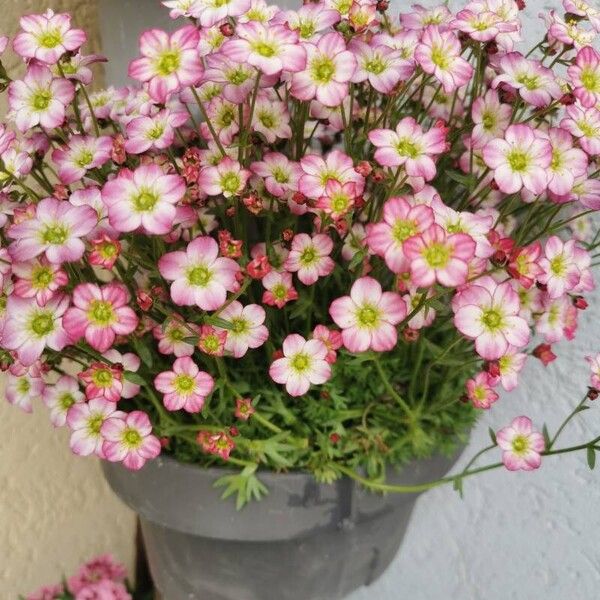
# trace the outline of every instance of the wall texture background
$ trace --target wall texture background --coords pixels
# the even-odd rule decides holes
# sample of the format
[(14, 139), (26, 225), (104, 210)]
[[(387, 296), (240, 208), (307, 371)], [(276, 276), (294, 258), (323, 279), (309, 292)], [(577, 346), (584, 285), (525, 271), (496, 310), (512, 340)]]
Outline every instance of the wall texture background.
[[(46, 408), (37, 404), (33, 415), (26, 415), (0, 399), (0, 438), (2, 442), (0, 453), (0, 599), (16, 600), (18, 594), (33, 591), (37, 586), (58, 581), (63, 572), (72, 573), (81, 562), (97, 554), (109, 551), (131, 568), (133, 564), (135, 516), (111, 494), (101, 475), (98, 461), (94, 459), (80, 459), (72, 455), (68, 447), (68, 435), (65, 430), (55, 431), (49, 421)], [(77, 25), (88, 32), (87, 52), (99, 52), (100, 44), (96, 2), (92, 0), (1, 0), (0, 5), (0, 34), (14, 34), (18, 29), (18, 20), (21, 15), (52, 8), (57, 12), (71, 12)], [(19, 64), (19, 59), (8, 50), (2, 60), (11, 72)], [(4, 94), (0, 98), (0, 120), (4, 116), (6, 108)]]
[[(589, 472), (583, 454), (573, 454), (546, 460), (540, 470), (532, 474), (495, 471), (466, 481), (464, 501), (449, 487), (433, 490), (419, 500), (403, 547), (387, 573), (371, 587), (357, 592), (348, 600), (446, 600), (514, 600), (526, 597), (543, 597), (547, 600), (590, 600), (597, 597), (600, 580), (600, 555), (597, 550), (600, 527), (600, 487), (597, 470)], [(134, 518), (107, 492), (95, 461), (70, 457), (65, 432), (55, 435), (41, 406), (33, 417), (0, 403), (0, 438), (4, 441), (0, 466), (0, 597), (7, 599), (54, 578), (96, 552), (111, 550), (122, 560), (131, 561)], [(497, 430), (519, 414), (528, 414), (539, 427), (545, 417), (551, 430), (559, 424), (585, 391), (588, 374), (583, 355), (600, 351), (600, 292), (590, 295), (591, 308), (581, 315), (579, 335), (575, 342), (556, 345), (560, 360), (545, 369), (536, 361), (530, 361), (522, 376), (523, 385), (513, 394), (504, 394), (491, 411), (483, 414), (458, 469), (479, 449), (488, 443), (487, 427)], [(136, 33), (152, 25), (171, 23), (157, 0), (102, 0), (98, 1), (103, 52), (115, 62), (105, 70), (107, 83), (124, 84), (125, 63), (136, 54)], [(2, 30), (13, 32), (19, 14), (51, 5), (57, 9), (74, 11), (78, 24), (93, 28), (92, 47), (99, 42), (94, 1), (25, 2), (17, 0), (2, 0)], [(600, 432), (600, 404), (575, 419), (562, 438), (564, 444), (590, 438)], [(559, 1), (529, 0), (526, 10), (524, 40), (528, 47), (538, 42), (543, 31), (537, 12), (560, 7)], [(392, 0), (392, 10), (408, 10), (409, 1)], [(420, 0), (424, 5), (438, 4), (429, 0)], [(493, 451), (488, 460), (498, 460)]]

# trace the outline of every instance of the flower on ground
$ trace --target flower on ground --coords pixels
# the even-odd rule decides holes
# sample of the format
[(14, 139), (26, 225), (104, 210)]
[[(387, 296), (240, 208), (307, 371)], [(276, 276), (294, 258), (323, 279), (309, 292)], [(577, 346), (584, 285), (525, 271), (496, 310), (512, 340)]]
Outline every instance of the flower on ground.
[(269, 371), (270, 376), (276, 383), (284, 384), (288, 393), (292, 396), (303, 396), (309, 389), (311, 384), (324, 384), (331, 376), (331, 368), (326, 359), (328, 352), (326, 345), (320, 340), (316, 339), (307, 340), (299, 334), (289, 334), (283, 342), (283, 357), (275, 360), (271, 365)]
[(441, 284), (448, 287), (456, 287), (463, 284), (467, 281), (469, 266), (469, 261), (475, 256), (476, 243), (469, 235), (461, 233), (447, 234), (445, 230), (437, 224), (434, 224), (421, 234), (410, 237), (403, 243), (403, 251), (410, 265), (411, 280), (414, 285), (421, 287), (430, 287), (437, 281)]
[(500, 190), (507, 194), (517, 193), (523, 186), (536, 196), (546, 189), (548, 178), (547, 170), (552, 161), (552, 148), (548, 140), (536, 135), (535, 131), (528, 124), (510, 125), (506, 130), (504, 139), (497, 138), (487, 143), (483, 149), (483, 158), (488, 167), (494, 171), (494, 178)]
[(154, 101), (161, 103), (165, 103), (171, 93), (196, 84), (200, 79), (203, 69), (198, 50), (200, 35), (199, 30), (194, 26), (188, 25), (170, 34), (162, 30), (152, 29), (144, 32), (140, 38), (140, 52), (143, 56), (131, 62), (129, 66), (129, 76), (140, 81), (148, 83), (148, 92)]
[(164, 234), (169, 232), (173, 226), (176, 214), (176, 205), (183, 197), (185, 193), (185, 181), (177, 174), (165, 174), (162, 168), (153, 164), (140, 166), (134, 172), (127, 169), (121, 170), (118, 176), (105, 184), (102, 190), (102, 199), (108, 208), (109, 222), (114, 229), (120, 232), (132, 232), (141, 226), (150, 234)]
[(174, 303), (180, 306), (190, 306), (195, 305), (204, 310), (216, 310), (225, 303), (227, 292), (236, 290), (238, 286), (236, 275), (240, 270), (239, 265), (232, 259), (225, 257), (218, 257), (219, 247), (215, 240), (207, 236), (199, 236), (187, 245), (186, 251), (177, 251), (165, 254), (159, 260), (158, 267), (161, 274), (166, 280), (171, 281), (171, 297)]
[(482, 277), (461, 291), (454, 306), (455, 313), (454, 322), (458, 330), (469, 338), (475, 340), (475, 348), (478, 354), (487, 360), (495, 360), (501, 358), (511, 346), (518, 348), (526, 346), (530, 338), (530, 331), (526, 320), (519, 316), (520, 306), (519, 299), (510, 282), (498, 284), (489, 277)]
[(498, 393), (493, 390), (493, 380), (487, 372), (483, 371), (467, 381), (466, 385), (467, 395), (474, 407), (484, 409), (489, 409), (493, 403), (497, 401), (499, 397)]
[(47, 385), (43, 392), (42, 398), (44, 403), (50, 410), (50, 420), (55, 427), (60, 427), (65, 425), (68, 411), (71, 406), (85, 401), (85, 397), (80, 389), (79, 384), (75, 378), (68, 375), (62, 375), (56, 383)]
[(71, 430), (70, 447), (75, 454), (82, 456), (87, 456), (94, 454), (101, 458), (105, 457), (103, 450), (104, 438), (101, 433), (101, 429), (105, 421), (109, 418), (121, 418), (126, 414), (116, 409), (116, 403), (108, 401), (102, 398), (95, 398), (86, 403), (77, 403), (68, 408), (66, 423)]
[(398, 124), (395, 131), (387, 129), (376, 129), (371, 131), (368, 137), (372, 144), (377, 148), (374, 157), (382, 166), (393, 167), (403, 165), (407, 174), (412, 177), (421, 177), (428, 181), (435, 177), (436, 169), (432, 156), (440, 154), (446, 150), (445, 131), (441, 128), (434, 127), (425, 133), (413, 117), (405, 117)]
[(173, 411), (182, 409), (191, 413), (196, 413), (201, 410), (206, 398), (214, 388), (214, 380), (208, 373), (201, 371), (190, 357), (185, 356), (176, 359), (171, 370), (162, 372), (154, 378), (154, 387), (163, 394), (163, 403), (168, 410)]
[(96, 350), (100, 352), (105, 352), (112, 346), (117, 335), (126, 335), (132, 333), (138, 325), (138, 319), (135, 313), (129, 306), (130, 296), (126, 287), (119, 283), (112, 283), (101, 286), (87, 283), (78, 285), (74, 290), (72, 296), (73, 306), (67, 310), (63, 319), (63, 326), (74, 343), (84, 337), (86, 342)]
[(329, 257), (333, 248), (333, 242), (329, 236), (325, 234), (318, 234), (311, 236), (305, 233), (300, 233), (293, 238), (290, 252), (284, 264), (284, 268), (288, 271), (292, 272), (296, 272), (300, 281), (306, 285), (312, 285), (321, 277), (327, 276), (333, 271), (335, 264), (333, 260)]
[(537, 469), (541, 463), (541, 454), (545, 448), (545, 442), (542, 434), (534, 430), (531, 420), (525, 416), (521, 416), (514, 419), (510, 425), (500, 430), (496, 434), (496, 439), (499, 447), (503, 450), (502, 461), (507, 469), (513, 471), (521, 469), (526, 471)]
[(88, 206), (74, 206), (68, 202), (46, 197), (36, 205), (34, 216), (10, 227), (10, 237), (14, 240), (9, 247), (9, 252), (13, 260), (20, 262), (27, 261), (44, 253), (49, 262), (54, 264), (79, 261), (84, 254), (85, 246), (82, 238), (92, 231), (97, 223), (97, 216), (95, 211)]
[(233, 301), (225, 308), (220, 312), (219, 317), (230, 324), (230, 328), (227, 329), (227, 336), (225, 342), (225, 350), (232, 353), (235, 358), (239, 358), (245, 355), (249, 348), (259, 348), (267, 339), (269, 334), (268, 330), (263, 324), (266, 318), (266, 314), (263, 308), (256, 304), (251, 304), (244, 306), (239, 301)]
[(397, 344), (397, 333), (396, 326), (407, 314), (406, 304), (399, 294), (392, 292), (383, 292), (380, 283), (371, 277), (362, 277), (354, 282), (349, 295), (337, 299), (332, 302), (329, 311), (334, 321), (342, 330), (342, 339), (345, 347), (352, 352), (363, 352), (370, 348), (378, 352), (389, 351)]

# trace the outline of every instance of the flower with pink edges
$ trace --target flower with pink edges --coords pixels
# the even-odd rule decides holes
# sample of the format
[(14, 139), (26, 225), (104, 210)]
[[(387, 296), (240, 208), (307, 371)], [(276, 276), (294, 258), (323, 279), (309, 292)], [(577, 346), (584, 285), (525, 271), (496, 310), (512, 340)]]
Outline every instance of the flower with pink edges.
[(481, 42), (487, 42), (494, 39), (502, 32), (510, 32), (515, 30), (515, 25), (503, 20), (498, 14), (491, 11), (479, 11), (466, 8), (457, 13), (455, 18), (452, 23), (453, 28), (465, 33), (472, 39)]
[(91, 265), (102, 267), (106, 269), (111, 270), (115, 264), (121, 252), (121, 244), (118, 239), (116, 239), (105, 233), (103, 233), (99, 236), (91, 241), (92, 249), (88, 256), (88, 260)]
[(214, 387), (214, 380), (208, 373), (201, 371), (190, 357), (185, 356), (176, 359), (171, 370), (159, 373), (154, 380), (154, 387), (163, 394), (163, 404), (169, 411), (184, 410), (190, 413), (198, 413), (202, 408), (206, 398), (212, 391)]
[(200, 35), (199, 30), (194, 26), (188, 25), (170, 34), (157, 28), (145, 31), (140, 38), (139, 42), (141, 57), (132, 61), (129, 66), (129, 76), (148, 85), (148, 92), (154, 101), (161, 103), (165, 103), (171, 93), (196, 84), (202, 75), (203, 69), (198, 50)]
[(74, 135), (69, 138), (68, 146), (61, 147), (54, 150), (51, 157), (58, 167), (58, 175), (62, 183), (69, 184), (80, 180), (86, 175), (87, 171), (101, 166), (111, 157), (112, 147), (112, 139), (108, 136), (103, 136), (97, 137)]
[(562, 97), (562, 91), (556, 80), (552, 70), (543, 66), (538, 60), (528, 59), (518, 52), (510, 52), (500, 58), (498, 64), (500, 74), (496, 76), (492, 83), (492, 87), (496, 88), (502, 84), (507, 85), (516, 90), (525, 102), (535, 107), (541, 107), (548, 106), (553, 100)]
[(172, 146), (177, 128), (181, 127), (187, 120), (189, 116), (186, 112), (180, 111), (172, 111), (168, 109), (164, 109), (152, 116), (147, 116), (143, 115), (135, 118), (128, 122), (126, 126), (126, 138), (124, 147), (126, 152), (132, 154), (141, 154), (151, 149), (158, 150), (162, 150)]
[(160, 353), (166, 355), (173, 354), (177, 357), (188, 356), (192, 356), (194, 351), (194, 345), (185, 339), (192, 335), (192, 331), (196, 331), (196, 335), (200, 333), (198, 326), (194, 324), (185, 324), (182, 318), (175, 314), (165, 325), (158, 325), (152, 329), (154, 338), (158, 340), (158, 349)]
[(327, 184), (325, 194), (316, 201), (315, 207), (331, 217), (334, 221), (343, 218), (354, 206), (356, 195), (356, 185), (351, 182), (346, 183), (342, 185), (337, 181), (329, 181)]
[(102, 199), (108, 208), (109, 222), (114, 229), (121, 232), (131, 232), (142, 226), (148, 233), (157, 234), (164, 234), (169, 232), (173, 226), (176, 213), (176, 204), (183, 198), (186, 188), (183, 178), (175, 174), (165, 174), (162, 168), (153, 164), (139, 166), (134, 172), (127, 169), (121, 170), (118, 176), (105, 184), (102, 190)]
[(585, 108), (576, 104), (566, 107), (566, 116), (560, 121), (560, 127), (565, 129), (577, 138), (582, 149), (591, 156), (600, 155), (600, 112), (594, 108)]
[(434, 222), (434, 214), (432, 209), (425, 205), (411, 205), (406, 197), (395, 197), (390, 199), (383, 205), (383, 221), (368, 226), (366, 240), (367, 244), (372, 251), (384, 259), (389, 269), (396, 274), (408, 270), (410, 266), (403, 251), (403, 244), (409, 237), (425, 232)]
[(132, 333), (138, 325), (138, 319), (134, 311), (129, 307), (130, 295), (126, 287), (120, 283), (109, 283), (101, 287), (95, 284), (87, 283), (77, 285), (72, 294), (73, 306), (67, 310), (63, 318), (63, 326), (74, 343), (83, 337), (91, 347), (100, 352), (105, 352), (112, 346), (117, 335), (126, 335)]
[(251, 126), (253, 131), (262, 135), (268, 143), (273, 144), (278, 139), (288, 139), (292, 137), (292, 130), (290, 126), (290, 116), (287, 107), (285, 103), (274, 100), (271, 94), (259, 94), (256, 100)]
[(98, 581), (107, 580), (119, 583), (126, 580), (127, 573), (125, 567), (121, 564), (116, 562), (110, 554), (106, 554), (95, 557), (81, 566), (76, 574), (68, 579), (67, 583), (69, 591), (73, 594), (76, 594), (89, 585)]
[(54, 585), (47, 585), (43, 586), (31, 594), (30, 593), (24, 600), (58, 600), (63, 597), (65, 592), (63, 584), (56, 584)]
[(522, 348), (527, 345), (530, 339), (530, 330), (527, 321), (519, 315), (520, 309), (519, 299), (510, 282), (498, 284), (488, 276), (479, 279), (462, 290), (453, 303), (453, 308), (455, 312), (454, 323), (457, 329), (465, 336), (475, 341), (475, 349), (480, 356), (487, 360), (496, 360), (500, 358), (508, 351), (509, 347)]
[(69, 408), (75, 404), (85, 402), (85, 397), (80, 389), (79, 384), (75, 378), (68, 375), (62, 375), (55, 384), (48, 384), (45, 388), (42, 395), (42, 399), (44, 403), (50, 411), (50, 420), (55, 427), (63, 427), (66, 423), (66, 419)]
[(225, 344), (228, 334), (228, 330), (219, 330), (211, 325), (203, 324), (200, 328), (198, 344), (197, 343), (199, 349), (206, 354), (213, 356), (223, 356), (225, 349)]
[(365, 184), (365, 178), (355, 171), (352, 158), (338, 150), (333, 150), (325, 157), (315, 154), (309, 154), (300, 159), (300, 165), (304, 174), (300, 178), (298, 185), (299, 191), (307, 197), (316, 200), (326, 194), (327, 184), (331, 181), (336, 181), (343, 185), (350, 182), (356, 184), (355, 192), (358, 196), (363, 192)]
[(340, 13), (336, 10), (328, 7), (323, 3), (315, 3), (305, 4), (296, 10), (283, 11), (274, 17), (276, 21), (284, 20), (288, 27), (297, 32), (300, 40), (305, 41), (311, 41), (319, 36), (319, 34), (340, 21)]
[(251, 171), (262, 178), (267, 191), (278, 198), (282, 198), (290, 193), (298, 190), (298, 181), (303, 174), (303, 170), (298, 163), (291, 161), (283, 154), (275, 152), (268, 152), (263, 155), (262, 161), (253, 162), (250, 166)]
[(568, 67), (567, 72), (572, 84), (575, 97), (579, 100), (584, 107), (589, 108), (595, 107), (600, 101), (600, 56), (596, 50), (591, 46), (586, 46), (578, 51), (574, 64)]
[(77, 51), (85, 42), (87, 37), (84, 31), (79, 29), (71, 29), (71, 16), (67, 14), (56, 14), (49, 8), (44, 14), (32, 14), (21, 17), (20, 22), (21, 32), (13, 39), (13, 48), (15, 52), (25, 59), (34, 59), (47, 64), (56, 64), (64, 53)]
[(257, 411), (252, 404), (252, 398), (236, 398), (236, 407), (234, 412), (234, 416), (239, 419), (243, 421), (248, 421), (251, 416)]
[(242, 167), (239, 162), (235, 161), (228, 157), (224, 157), (216, 166), (209, 166), (201, 169), (198, 179), (198, 185), (205, 193), (211, 196), (215, 196), (222, 195), (228, 198), (241, 193), (245, 187), (251, 173)]
[(498, 369), (498, 373), (497, 378), (502, 386), (507, 391), (511, 391), (517, 387), (519, 374), (523, 367), (527, 358), (527, 354), (519, 352), (514, 349), (509, 347), (506, 353), (498, 359), (497, 363)]
[(172, 300), (178, 306), (197, 306), (204, 310), (216, 310), (225, 303), (227, 292), (237, 291), (239, 285), (236, 279), (236, 275), (240, 270), (239, 265), (232, 259), (225, 257), (218, 257), (219, 247), (215, 240), (207, 236), (199, 236), (187, 245), (186, 251), (178, 251), (167, 253), (160, 258), (158, 265), (161, 275), (167, 280), (172, 282), (170, 287)]
[(335, 364), (337, 357), (337, 351), (343, 344), (342, 333), (334, 329), (330, 329), (323, 325), (317, 325), (312, 332), (312, 338), (317, 339), (323, 342), (327, 348), (328, 352), (326, 358), (327, 362), (331, 364)]
[(74, 206), (68, 202), (57, 200), (53, 198), (47, 198), (40, 201), (35, 208), (35, 216), (12, 226), (10, 230), (10, 237), (14, 240), (9, 247), (9, 252), (14, 261), (24, 262), (34, 258), (43, 253), (49, 262), (54, 264), (79, 261), (84, 254), (85, 246), (81, 238), (87, 235), (97, 225), (97, 214), (88, 206)]
[(41, 64), (37, 63), (29, 66), (27, 72), (23, 78), (11, 82), (8, 88), (8, 101), (11, 114), (18, 129), (22, 132), (26, 132), (37, 125), (49, 129), (61, 126), (65, 119), (67, 105), (73, 100), (75, 91), (72, 83), (65, 79), (54, 78), (49, 69)]
[(235, 62), (250, 64), (267, 75), (275, 75), (284, 71), (295, 73), (304, 69), (306, 65), (306, 52), (304, 46), (298, 43), (298, 33), (280, 25), (272, 24), (266, 25), (255, 21), (245, 23), (241, 23), (236, 26), (236, 39), (227, 41), (220, 50), (226, 57)]
[(600, 354), (597, 354), (593, 356), (586, 356), (585, 358), (588, 363), (590, 367), (590, 377), (591, 385), (596, 389), (600, 389)]
[(3, 123), (0, 123), (0, 155), (4, 154), (14, 142), (16, 138), (15, 133), (7, 129)]
[(573, 139), (570, 133), (561, 128), (553, 127), (548, 130), (547, 135), (551, 145), (551, 162), (547, 169), (548, 183), (548, 189), (555, 194), (560, 195), (566, 194), (572, 190), (576, 179), (582, 177), (587, 173), (588, 165), (588, 159), (586, 153), (580, 149), (573, 147)]
[(107, 358), (107, 362), (101, 361), (94, 362), (90, 364), (89, 368), (79, 373), (79, 378), (85, 383), (85, 395), (88, 400), (98, 398), (115, 403), (119, 401), (124, 387), (123, 374), (123, 366), (110, 364)]
[(447, 287), (456, 287), (465, 283), (469, 272), (469, 262), (475, 255), (476, 243), (469, 235), (461, 233), (449, 234), (437, 224), (433, 224), (422, 233), (408, 238), (403, 245), (403, 251), (406, 258), (409, 262), (412, 283), (419, 287), (431, 287), (436, 281)]
[(538, 241), (525, 247), (517, 248), (513, 249), (509, 255), (509, 261), (506, 268), (508, 273), (524, 287), (528, 289), (534, 284), (537, 278), (544, 271), (539, 264), (539, 260), (542, 250), (540, 242)]
[(399, 294), (392, 292), (383, 292), (380, 283), (371, 277), (362, 277), (354, 282), (350, 291), (350, 295), (335, 299), (331, 304), (329, 310), (331, 316), (334, 321), (342, 330), (342, 339), (345, 347), (352, 352), (363, 352), (370, 348), (378, 352), (389, 351), (396, 345), (397, 339), (396, 325), (406, 316), (407, 312), (406, 304)]
[(547, 170), (552, 161), (552, 146), (548, 140), (536, 135), (535, 130), (526, 124), (510, 125), (506, 130), (504, 139), (497, 138), (487, 143), (483, 149), (483, 158), (488, 167), (494, 171), (494, 178), (500, 190), (508, 195), (520, 191), (523, 187), (535, 195), (542, 193), (546, 189), (548, 182), (548, 174)]
[(538, 468), (541, 463), (541, 454), (545, 449), (545, 443), (543, 435), (533, 429), (532, 421), (527, 416), (522, 416), (514, 418), (510, 425), (500, 430), (496, 434), (497, 445), (502, 449), (502, 460), (506, 468), (511, 471), (522, 470), (530, 471)]
[(120, 582), (116, 582), (108, 580), (101, 580), (87, 585), (76, 594), (74, 600), (132, 600), (132, 597), (127, 590), (124, 584)]
[(585, 254), (585, 250), (577, 246), (576, 240), (569, 240), (565, 243), (557, 236), (549, 236), (544, 249), (544, 256), (539, 261), (542, 272), (538, 277), (538, 281), (547, 286), (549, 298), (557, 298), (576, 287), (580, 280), (581, 274), (577, 259), (578, 255)]
[(307, 393), (311, 384), (324, 384), (331, 376), (331, 367), (327, 360), (328, 350), (325, 344), (317, 339), (307, 340), (299, 334), (289, 334), (283, 342), (283, 357), (276, 359), (270, 366), (269, 373), (272, 379), (277, 383), (285, 385), (287, 393), (293, 396), (301, 396)]
[(101, 433), (102, 426), (108, 418), (123, 418), (126, 414), (117, 410), (115, 402), (110, 402), (102, 398), (95, 398), (86, 403), (76, 403), (68, 409), (66, 422), (71, 431), (70, 446), (72, 452), (80, 456), (88, 456), (94, 454), (101, 458), (105, 457), (103, 450), (104, 437)]
[(493, 387), (494, 381), (486, 371), (482, 371), (466, 382), (467, 396), (475, 408), (488, 409), (497, 401), (499, 397), (498, 393), (494, 391)]
[(209, 28), (225, 19), (229, 17), (239, 17), (248, 11), (251, 5), (251, 0), (223, 0), (216, 2), (213, 0), (195, 0), (191, 9), (191, 16), (199, 19), (200, 25), (204, 28)]
[[(141, 364), (141, 360), (136, 354), (129, 352), (123, 354), (115, 349), (112, 348), (104, 353), (103, 357), (112, 363), (113, 367), (115, 367), (126, 372), (135, 373), (138, 371)], [(128, 399), (133, 398), (138, 395), (140, 389), (140, 385), (128, 381), (124, 375), (122, 382), (123, 386), (121, 392), (121, 398)]]
[(293, 286), (291, 274), (286, 272), (270, 271), (261, 280), (265, 290), (262, 297), (262, 302), (267, 305), (282, 308), (286, 303), (298, 299), (298, 294)]
[(68, 283), (68, 277), (65, 271), (58, 265), (50, 263), (43, 258), (20, 263), (16, 262), (11, 264), (11, 270), (16, 279), (14, 283), (14, 294), (19, 297), (24, 298), (35, 298), (39, 306), (44, 306), (50, 299), (56, 295), (57, 291)]
[(300, 281), (306, 285), (312, 285), (321, 277), (327, 276), (333, 271), (335, 264), (330, 255), (333, 249), (333, 242), (329, 236), (325, 234), (318, 234), (311, 236), (305, 233), (301, 233), (294, 236), (289, 254), (284, 264), (284, 268), (290, 272), (296, 272)]
[(253, 349), (262, 346), (267, 339), (269, 334), (268, 330), (264, 325), (266, 314), (263, 308), (256, 304), (251, 304), (244, 306), (239, 301), (233, 301), (218, 314), (220, 318), (230, 323), (230, 328), (227, 329), (227, 336), (225, 342), (225, 350), (231, 353), (235, 358), (239, 358), (245, 355), (249, 349)]
[(6, 377), (5, 396), (8, 403), (14, 406), (21, 408), (24, 412), (31, 413), (33, 408), (33, 402), (42, 398), (45, 387), (43, 376), (44, 371), (40, 363), (36, 362), (28, 367), (17, 362), (12, 364), (9, 369)]
[(379, 164), (389, 167), (404, 166), (407, 175), (414, 177), (421, 177), (428, 181), (435, 177), (436, 169), (432, 156), (443, 153), (446, 149), (445, 131), (441, 128), (434, 127), (425, 133), (413, 117), (405, 117), (398, 124), (395, 131), (387, 129), (376, 129), (371, 131), (368, 136), (371, 143), (377, 148), (374, 156)]
[(325, 106), (339, 106), (348, 92), (349, 82), (352, 78), (357, 66), (357, 61), (353, 53), (347, 49), (344, 39), (338, 32), (331, 32), (322, 36), (316, 44), (307, 41), (304, 45), (306, 52), (306, 69), (293, 74), (291, 83), (290, 92), (294, 97), (304, 101), (315, 99)]
[(453, 19), (452, 15), (448, 7), (443, 4), (429, 8), (419, 4), (413, 4), (411, 7), (411, 12), (401, 13), (400, 20), (403, 27), (409, 30), (423, 30), (432, 25), (438, 26), (442, 30), (448, 30)]
[(456, 34), (451, 31), (443, 31), (439, 26), (431, 25), (426, 27), (415, 50), (414, 57), (424, 72), (432, 75), (442, 84), (443, 90), (447, 93), (453, 92), (468, 82), (471, 78), (473, 69), (469, 63), (460, 56), (462, 50), (461, 45)]
[(149, 417), (145, 412), (136, 410), (126, 414), (112, 415), (102, 423), (100, 433), (104, 440), (102, 447), (102, 452), (105, 459), (111, 462), (122, 462), (125, 467), (131, 470), (140, 470), (147, 461), (156, 458), (161, 452), (160, 440), (152, 434), (152, 427)]
[(2, 328), (0, 340), (4, 348), (15, 351), (19, 360), (26, 366), (34, 364), (42, 355), (46, 347), (59, 351), (69, 344), (69, 337), (64, 327), (63, 316), (69, 305), (69, 298), (64, 295), (58, 295), (48, 300), (44, 306), (40, 306), (34, 298), (29, 299), (12, 296), (8, 298), (6, 310), (6, 320)]
[(495, 138), (501, 138), (510, 124), (510, 120), (512, 112), (512, 108), (510, 104), (500, 103), (497, 90), (488, 90), (485, 95), (477, 97), (473, 102), (472, 106), (471, 115), (474, 125), (471, 135), (472, 142), (474, 147), (479, 148), (483, 147), (487, 142)]

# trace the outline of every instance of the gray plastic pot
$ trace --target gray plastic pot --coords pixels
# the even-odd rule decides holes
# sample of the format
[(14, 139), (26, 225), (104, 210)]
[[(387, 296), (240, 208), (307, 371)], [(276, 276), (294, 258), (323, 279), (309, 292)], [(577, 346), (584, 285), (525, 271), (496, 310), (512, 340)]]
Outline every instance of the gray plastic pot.
[[(111, 487), (122, 500), (139, 514), (152, 577), (163, 600), (338, 600), (362, 585), (368, 585), (381, 575), (397, 553), (419, 494), (377, 494), (366, 491), (346, 477), (331, 485), (316, 483), (310, 474), (260, 472), (259, 477), (270, 493), (260, 501), (250, 503), (240, 511), (236, 511), (233, 501), (220, 499), (221, 490), (213, 488), (213, 482), (227, 472), (221, 469), (204, 469), (179, 463), (169, 458), (158, 458), (137, 472), (130, 472), (117, 464), (103, 463), (104, 473)], [(398, 473), (391, 472), (388, 479), (392, 483), (412, 484), (434, 480), (444, 475), (458, 459), (458, 454), (452, 458), (437, 457), (411, 463)]]

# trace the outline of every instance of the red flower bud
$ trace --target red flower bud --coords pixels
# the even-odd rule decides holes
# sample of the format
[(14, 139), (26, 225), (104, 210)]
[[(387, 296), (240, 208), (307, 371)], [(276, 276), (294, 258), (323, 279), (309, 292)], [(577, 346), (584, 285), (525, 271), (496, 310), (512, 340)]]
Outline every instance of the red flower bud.
[(220, 26), (220, 32), (226, 37), (231, 37), (234, 35), (235, 31), (233, 26), (228, 21)]
[(248, 263), (246, 267), (246, 271), (249, 276), (254, 279), (261, 279), (268, 273), (272, 270), (272, 268), (268, 261), (268, 257), (264, 256), (259, 256)]
[(153, 303), (153, 298), (146, 292), (142, 290), (138, 290), (136, 293), (136, 301), (138, 305), (142, 311), (146, 312), (152, 307)]
[(582, 296), (574, 296), (572, 299), (573, 304), (576, 308), (580, 310), (584, 310), (588, 308), (588, 304), (584, 297)]
[(576, 102), (576, 98), (574, 94), (572, 93), (565, 93), (560, 97), (559, 102), (564, 105), (567, 106), (574, 104)]
[(239, 431), (237, 427), (235, 426), (231, 426), (229, 429), (229, 434), (233, 437), (235, 437), (239, 435)]
[(542, 343), (533, 350), (532, 354), (542, 362), (544, 366), (546, 366), (558, 357), (553, 353), (551, 345), (549, 344)]
[(600, 394), (599, 390), (593, 387), (588, 387), (587, 398), (592, 401), (597, 399)]
[(366, 178), (372, 173), (373, 167), (369, 161), (363, 160), (358, 163), (354, 169), (354, 171)]
[(516, 0), (516, 4), (519, 10), (523, 11), (526, 7), (526, 5), (525, 0)]
[(336, 444), (340, 442), (341, 437), (339, 434), (335, 433), (331, 433), (329, 437), (329, 439), (332, 444)]
[(492, 362), (487, 363), (486, 368), (487, 372), (493, 377), (498, 377), (501, 375), (500, 368), (498, 362), (494, 361), (490, 361)]
[(402, 332), (402, 336), (404, 340), (405, 341), (409, 343), (414, 342), (418, 340), (420, 334), (418, 330), (410, 328), (411, 327), (406, 327)]

